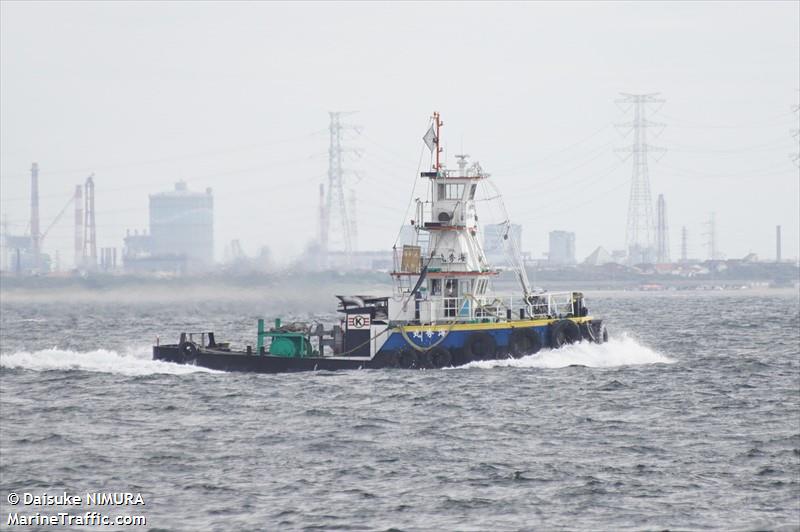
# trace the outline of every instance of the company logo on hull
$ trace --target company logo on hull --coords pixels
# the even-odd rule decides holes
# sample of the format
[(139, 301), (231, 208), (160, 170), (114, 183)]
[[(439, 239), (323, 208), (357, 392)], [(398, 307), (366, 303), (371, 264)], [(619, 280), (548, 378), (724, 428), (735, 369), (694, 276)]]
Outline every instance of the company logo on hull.
[(347, 325), (348, 329), (369, 329), (370, 325), (370, 317), (367, 313), (366, 315), (349, 315), (347, 318)]

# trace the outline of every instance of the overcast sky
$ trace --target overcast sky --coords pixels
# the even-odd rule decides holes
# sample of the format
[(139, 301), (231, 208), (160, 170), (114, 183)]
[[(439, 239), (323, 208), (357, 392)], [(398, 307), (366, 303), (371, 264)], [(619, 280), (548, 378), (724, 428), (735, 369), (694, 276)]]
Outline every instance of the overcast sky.
[[(40, 164), (42, 229), (47, 227), (89, 173), (95, 172), (98, 245), (121, 247), (126, 228), (147, 229), (148, 194), (170, 189), (182, 178), (195, 190), (213, 187), (215, 199), (215, 245), (219, 259), (230, 240), (238, 238), (249, 255), (265, 244), (280, 261), (299, 253), (317, 231), (318, 186), (327, 174), (328, 111), (359, 111), (346, 119), (364, 129), (347, 140), (363, 154), (349, 164), (363, 176), (348, 183), (358, 196), (359, 249), (391, 249), (408, 204), (431, 111), (438, 110), (444, 116), (443, 140), (449, 158), (462, 150), (481, 162), (503, 193), (512, 221), (523, 224), (523, 247), (538, 258), (546, 249), (549, 230), (575, 231), (579, 260), (600, 244), (609, 250), (623, 248), (632, 165), (617, 151), (632, 139), (613, 125), (631, 119), (631, 111), (614, 103), (619, 93), (660, 92), (666, 102), (651, 119), (667, 125), (651, 143), (668, 149), (661, 159), (649, 161), (652, 194), (665, 194), (673, 259), (679, 256), (681, 226), (688, 228), (690, 257), (707, 258), (704, 222), (716, 211), (719, 249), (731, 258), (753, 251), (763, 259), (774, 257), (774, 225), (783, 224), (785, 257), (797, 257), (800, 238), (800, 171), (792, 163), (800, 81), (800, 2), (479, 3), (369, 3), (15, 2), (0, 3), (0, 206), (11, 233), (29, 229), (29, 167), (34, 160)], [(72, 263), (72, 211), (47, 234), (45, 251), (59, 250), (64, 267)]]

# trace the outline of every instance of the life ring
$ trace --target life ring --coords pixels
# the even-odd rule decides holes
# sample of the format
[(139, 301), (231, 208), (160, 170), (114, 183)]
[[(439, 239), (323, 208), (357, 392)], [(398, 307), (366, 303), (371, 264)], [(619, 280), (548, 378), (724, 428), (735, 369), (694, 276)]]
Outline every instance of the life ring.
[(453, 358), (449, 350), (443, 347), (435, 347), (428, 353), (430, 364), (433, 368), (441, 368), (451, 366)]
[(411, 350), (404, 349), (399, 353), (398, 358), (398, 366), (402, 368), (407, 369), (417, 367), (418, 361), (417, 355), (415, 351)]
[(572, 344), (581, 341), (581, 332), (579, 326), (574, 322), (570, 320), (561, 320), (551, 324), (550, 339), (552, 348), (557, 349), (566, 344)]
[(542, 343), (539, 334), (531, 328), (514, 329), (511, 335), (510, 344), (511, 356), (514, 358), (520, 358), (524, 356), (537, 353), (542, 348)]
[(468, 361), (486, 359), (493, 359), (496, 353), (497, 347), (496, 343), (493, 337), (487, 333), (479, 332), (470, 335), (467, 339), (464, 346), (464, 358)]
[(194, 342), (188, 341), (184, 341), (179, 344), (178, 348), (180, 357), (181, 363), (187, 363), (192, 361), (196, 359), (199, 353), (198, 347)]

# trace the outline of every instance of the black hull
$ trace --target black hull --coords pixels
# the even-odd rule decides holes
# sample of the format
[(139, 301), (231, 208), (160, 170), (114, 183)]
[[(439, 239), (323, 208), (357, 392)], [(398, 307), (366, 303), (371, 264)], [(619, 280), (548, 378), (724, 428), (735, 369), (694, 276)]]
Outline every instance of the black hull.
[(216, 352), (204, 350), (200, 350), (192, 360), (185, 360), (176, 345), (153, 346), (153, 359), (168, 362), (190, 365), (195, 365), (214, 370), (235, 372), (276, 373), (324, 370), (330, 371), (337, 370), (377, 369), (391, 367), (378, 356), (373, 360), (354, 357), (350, 358), (292, 357), (282, 357), (266, 355), (249, 354), (241, 352)]
[[(601, 343), (607, 340), (607, 335), (600, 319), (587, 321), (579, 325), (567, 320), (552, 320), (549, 324), (514, 329), (504, 345), (496, 343), (488, 333), (480, 330), (454, 331), (448, 337), (455, 345), (415, 351), (408, 346), (408, 339), (403, 339), (399, 334), (388, 339), (380, 351), (372, 358), (360, 356), (320, 357), (280, 356), (197, 346), (193, 343), (185, 342), (181, 344), (159, 345), (153, 347), (153, 359), (173, 363), (198, 366), (215, 370), (235, 372), (276, 373), (324, 370), (326, 371), (395, 368), (409, 369), (460, 366), (472, 361), (519, 357), (538, 352), (542, 348), (556, 349), (566, 344), (582, 341), (590, 341)], [(514, 327), (506, 327), (494, 330), (509, 333)]]

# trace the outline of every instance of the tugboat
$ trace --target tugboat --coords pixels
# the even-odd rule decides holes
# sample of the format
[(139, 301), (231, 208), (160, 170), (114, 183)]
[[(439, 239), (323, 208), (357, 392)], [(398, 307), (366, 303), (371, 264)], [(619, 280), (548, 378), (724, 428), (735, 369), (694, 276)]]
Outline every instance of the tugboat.
[(582, 292), (550, 292), (532, 289), (514, 239), (508, 239), (509, 220), (506, 215), (504, 242), (522, 293), (504, 296), (493, 293), (492, 282), (501, 271), (489, 265), (480, 243), (475, 198), (478, 185), (490, 178), (478, 163), (468, 164), (466, 155), (458, 155), (458, 169), (448, 170), (440, 161), (440, 131), (443, 124), (438, 113), (433, 114), (431, 126), (423, 139), (432, 153), (431, 169), (419, 175), (430, 182), (428, 200), (417, 200), (415, 219), (411, 221), (414, 242), (394, 248), (394, 293), (390, 296), (338, 295), (338, 311), (342, 313), (341, 322), (328, 329), (303, 323), (282, 324), (280, 318), (267, 330), (263, 319), (259, 320), (255, 349), (251, 345), (242, 350), (232, 350), (229, 343), (217, 342), (214, 332), (181, 333), (179, 343), (153, 346), (154, 360), (196, 365), (218, 370), (270, 373), (322, 370), (400, 368), (440, 368), (463, 365), (478, 360), (516, 358), (537, 353), (542, 348), (556, 349), (579, 341), (606, 342), (609, 336), (602, 320), (590, 317)]

